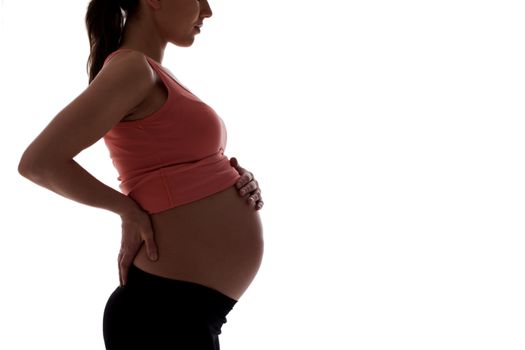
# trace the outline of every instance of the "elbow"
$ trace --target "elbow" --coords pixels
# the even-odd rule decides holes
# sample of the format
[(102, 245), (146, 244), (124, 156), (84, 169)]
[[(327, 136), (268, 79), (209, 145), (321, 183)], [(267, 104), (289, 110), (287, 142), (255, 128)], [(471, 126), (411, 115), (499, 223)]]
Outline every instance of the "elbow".
[(20, 161), (18, 165), (18, 173), (22, 176), (26, 177), (27, 171), (26, 165)]
[(40, 159), (42, 158), (38, 157), (32, 156), (26, 152), (22, 156), (19, 162), (18, 167), (18, 171), (20, 175), (27, 178), (31, 178), (38, 174), (43, 169), (42, 162), (36, 160)]
[(35, 167), (33, 161), (25, 159), (22, 157), (18, 165), (18, 173), (22, 176), (27, 178), (31, 177), (31, 175), (34, 171)]
[(19, 161), (18, 166), (18, 173), (26, 178), (29, 171), (30, 161), (26, 159), (28, 158), (26, 157), (27, 149), (22, 155)]
[(44, 175), (48, 175), (51, 171), (61, 165), (62, 161), (56, 154), (44, 153), (35, 151), (30, 148), (28, 148), (22, 155), (19, 161), (18, 168), (19, 174), (27, 178), (32, 179), (40, 177)]
[(29, 148), (25, 150), (20, 158), (18, 165), (18, 173), (22, 176), (28, 178), (31, 170), (31, 166), (34, 162), (30, 159), (29, 154), (30, 156)]
[(29, 179), (32, 180), (43, 178), (48, 176), (52, 176), (53, 172), (58, 168), (62, 167), (62, 162), (48, 160), (47, 158), (43, 158), (39, 157), (35, 159), (30, 157), (22, 157), (18, 165), (18, 171), (20, 175)]

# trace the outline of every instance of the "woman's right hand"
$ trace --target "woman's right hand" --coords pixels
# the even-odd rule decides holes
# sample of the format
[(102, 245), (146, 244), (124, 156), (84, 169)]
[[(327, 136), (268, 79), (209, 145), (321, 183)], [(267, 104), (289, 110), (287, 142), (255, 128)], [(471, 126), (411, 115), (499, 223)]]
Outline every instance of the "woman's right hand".
[(154, 232), (149, 214), (137, 206), (137, 208), (125, 214), (121, 215), (122, 223), (122, 235), (120, 251), (118, 257), (119, 277), (121, 286), (125, 285), (127, 282), (129, 268), (133, 262), (143, 242), (146, 246), (147, 254), (152, 261), (158, 260), (158, 250), (154, 238)]

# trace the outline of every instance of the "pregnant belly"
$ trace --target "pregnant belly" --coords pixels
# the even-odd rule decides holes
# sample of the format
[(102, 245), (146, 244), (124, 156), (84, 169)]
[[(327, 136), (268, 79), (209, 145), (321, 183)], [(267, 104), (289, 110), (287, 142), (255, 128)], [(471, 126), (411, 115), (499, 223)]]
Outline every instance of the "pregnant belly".
[(217, 290), (237, 301), (250, 285), (261, 265), (264, 247), (262, 226), (258, 211), (250, 207), (244, 198), (240, 197), (236, 188), (232, 187), (197, 201), (158, 213), (150, 215), (160, 258), (156, 261), (151, 261), (147, 256), (144, 243), (133, 261), (135, 265), (145, 271), (163, 277), (194, 282)]

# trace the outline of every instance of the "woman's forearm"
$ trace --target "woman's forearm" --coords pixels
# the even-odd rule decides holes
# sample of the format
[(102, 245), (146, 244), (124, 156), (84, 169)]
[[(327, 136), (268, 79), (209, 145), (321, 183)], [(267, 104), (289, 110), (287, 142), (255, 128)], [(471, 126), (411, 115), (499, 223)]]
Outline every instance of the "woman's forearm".
[(53, 166), (42, 166), (30, 172), (21, 174), (33, 182), (54, 192), (62, 196), (83, 204), (111, 211), (122, 216), (137, 209), (138, 205), (133, 200), (122, 193), (117, 191), (101, 182), (79, 165), (74, 159), (59, 163), (53, 163)]

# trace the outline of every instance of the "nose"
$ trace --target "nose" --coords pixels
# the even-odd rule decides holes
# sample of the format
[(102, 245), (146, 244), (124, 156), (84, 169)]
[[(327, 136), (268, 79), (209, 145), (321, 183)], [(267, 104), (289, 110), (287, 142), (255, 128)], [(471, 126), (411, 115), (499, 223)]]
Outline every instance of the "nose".
[(212, 11), (207, 0), (202, 0), (201, 3), (201, 17), (206, 18), (208, 18), (212, 16)]

